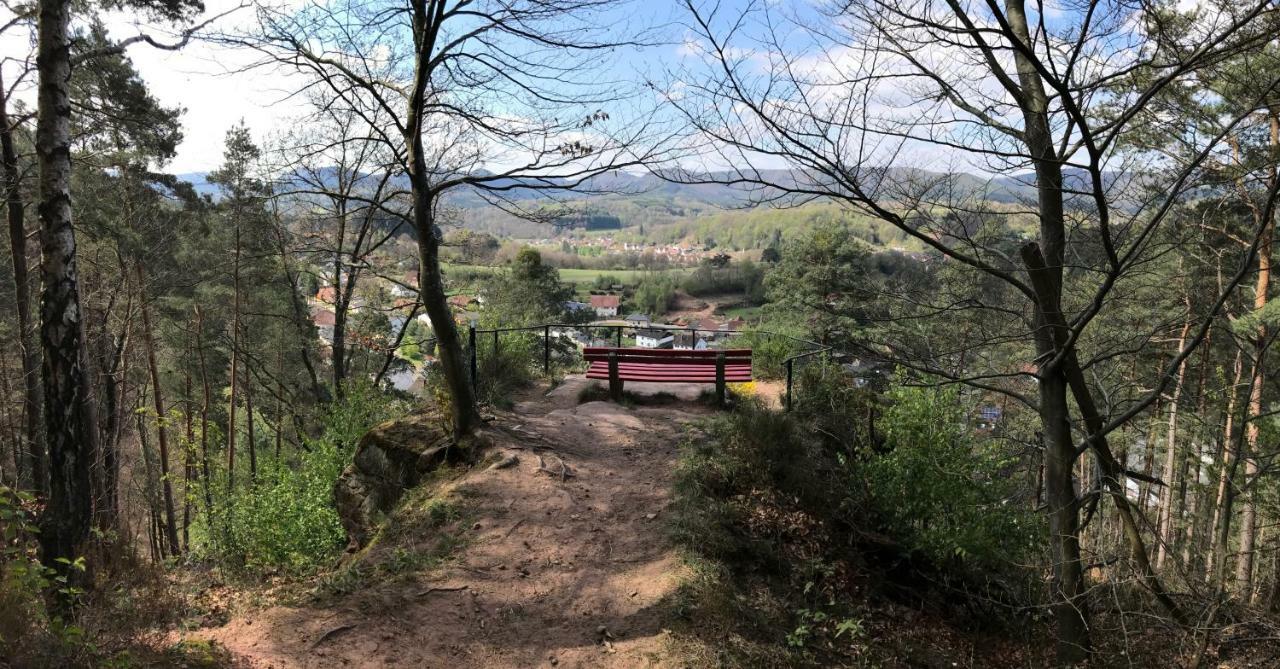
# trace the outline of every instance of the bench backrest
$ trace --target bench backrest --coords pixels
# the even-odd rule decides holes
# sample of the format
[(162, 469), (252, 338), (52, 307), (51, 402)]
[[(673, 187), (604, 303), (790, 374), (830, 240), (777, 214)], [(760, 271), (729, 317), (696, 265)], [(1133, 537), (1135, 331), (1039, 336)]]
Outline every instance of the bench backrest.
[(616, 353), (618, 362), (636, 363), (715, 366), (720, 355), (724, 354), (726, 364), (736, 364), (751, 363), (752, 349), (696, 350), (595, 347), (586, 347), (583, 352), (587, 362), (608, 361), (611, 353)]

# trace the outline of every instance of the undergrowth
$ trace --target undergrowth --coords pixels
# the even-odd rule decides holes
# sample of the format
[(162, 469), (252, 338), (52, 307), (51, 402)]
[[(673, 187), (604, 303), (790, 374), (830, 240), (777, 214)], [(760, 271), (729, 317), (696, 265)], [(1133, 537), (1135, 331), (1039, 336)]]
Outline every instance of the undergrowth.
[(320, 600), (349, 594), (375, 583), (380, 584), (438, 568), (464, 546), (468, 517), (461, 499), (438, 483), (457, 475), (449, 469), (436, 472), (433, 481), (428, 481), (411, 491), (367, 546), (336, 569), (323, 575), (318, 581), (311, 595)]
[[(1017, 637), (1006, 623), (1013, 609), (1030, 599), (1034, 575), (1017, 566), (1032, 550), (1038, 519), (1020, 506), (1007, 503), (1009, 461), (976, 445), (955, 418), (955, 396), (931, 391), (903, 391), (885, 399), (853, 387), (841, 375), (814, 368), (801, 380), (795, 413), (772, 412), (753, 400), (740, 401), (734, 411), (709, 420), (704, 434), (684, 442), (678, 468), (671, 531), (693, 573), (672, 601), (680, 641), (707, 666), (748, 667), (847, 666), (933, 666), (942, 659), (957, 660), (956, 666), (976, 666), (971, 654), (993, 649), (974, 649), (974, 636)], [(950, 479), (945, 472), (965, 472)]]
[(195, 642), (173, 643), (154, 630), (177, 624), (183, 612), (183, 599), (158, 566), (142, 561), (134, 552), (111, 537), (100, 537), (91, 570), (84, 559), (75, 560), (71, 570), (80, 574), (78, 586), (38, 562), (33, 513), (34, 504), (30, 497), (0, 485), (0, 604), (0, 667), (108, 667), (122, 669), (149, 667), (183, 667), (203, 669), (232, 666), (230, 655), (217, 646)]

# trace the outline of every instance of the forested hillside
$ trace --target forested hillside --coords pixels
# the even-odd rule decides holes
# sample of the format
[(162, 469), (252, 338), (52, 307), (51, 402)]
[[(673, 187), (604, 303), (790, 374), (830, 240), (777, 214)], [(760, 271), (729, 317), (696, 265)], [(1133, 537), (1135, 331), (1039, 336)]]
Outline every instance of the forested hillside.
[(1180, 2), (869, 1), (806, 3), (595, 0), (317, 0), (308, 3), (30, 0), (0, 8), (0, 180), (7, 233), (0, 254), (0, 667), (471, 666), (922, 667), (1131, 666), (1239, 667), (1280, 665), (1280, 504), (1275, 231), (1280, 194), (1280, 9), (1273, 0)]

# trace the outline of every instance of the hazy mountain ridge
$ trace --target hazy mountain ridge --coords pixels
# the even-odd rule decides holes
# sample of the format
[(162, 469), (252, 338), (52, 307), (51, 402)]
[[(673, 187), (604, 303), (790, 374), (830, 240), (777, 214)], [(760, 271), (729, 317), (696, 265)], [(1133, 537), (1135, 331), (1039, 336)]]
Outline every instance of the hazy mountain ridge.
[[(779, 191), (746, 184), (734, 184), (734, 173), (726, 171), (704, 173), (670, 173), (667, 178), (653, 174), (616, 171), (594, 176), (577, 185), (578, 200), (638, 197), (677, 199), (723, 207), (743, 206), (779, 195)], [(954, 193), (977, 196), (996, 202), (1011, 202), (1035, 195), (1031, 174), (988, 177), (966, 173), (949, 174), (911, 168), (891, 168), (879, 174), (871, 172), (862, 179), (868, 191), (882, 190), (891, 196), (892, 188), (879, 188), (884, 179), (891, 178), (896, 182), (924, 185), (932, 181), (939, 188), (947, 185)], [(499, 179), (490, 183), (491, 187), (503, 189), (499, 196), (512, 200), (529, 200), (548, 197), (546, 188), (522, 187), (519, 179)], [(176, 175), (179, 179), (190, 182), (198, 193), (216, 198), (219, 186), (209, 181), (210, 172), (189, 172)], [(479, 188), (460, 189), (451, 196), (455, 205), (466, 208), (491, 206)], [(754, 177), (784, 187), (796, 186), (800, 181), (797, 174), (789, 170), (761, 170)], [(576, 185), (565, 179), (549, 179), (538, 182), (543, 185), (551, 184)], [(397, 187), (408, 188), (408, 180), (401, 177), (392, 181)], [(289, 182), (287, 178), (280, 182), (286, 189)], [(1084, 174), (1079, 174), (1079, 179), (1082, 186)]]

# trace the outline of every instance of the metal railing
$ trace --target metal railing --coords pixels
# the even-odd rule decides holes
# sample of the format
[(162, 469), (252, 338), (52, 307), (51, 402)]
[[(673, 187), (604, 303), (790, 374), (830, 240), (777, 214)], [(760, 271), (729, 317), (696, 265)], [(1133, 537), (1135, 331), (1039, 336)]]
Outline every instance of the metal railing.
[(739, 331), (682, 327), (670, 325), (599, 324), (591, 323), (546, 323), (537, 325), (479, 329), (473, 321), (468, 328), (468, 350), (470, 379), (473, 388), (478, 388), (478, 341), (481, 336), (491, 335), (495, 356), (500, 349), (500, 336), (505, 333), (542, 331), (543, 347), (543, 371), (549, 378), (551, 374), (551, 329), (570, 329), (579, 331), (602, 330), (611, 330), (615, 345), (620, 349), (624, 330), (661, 330), (674, 333), (690, 333), (696, 335), (702, 333), (733, 337), (752, 334), (781, 338), (812, 348), (811, 350), (792, 355), (784, 359), (783, 363), (786, 373), (785, 410), (789, 412), (793, 405), (793, 373), (796, 362), (832, 352), (833, 347), (790, 335), (763, 330)]
[(827, 354), (834, 350), (832, 346), (822, 346), (818, 349), (794, 355), (784, 359), (783, 363), (786, 373), (785, 411), (790, 412), (793, 404), (792, 398), (793, 376), (795, 362), (798, 360), (804, 360), (816, 355)]

